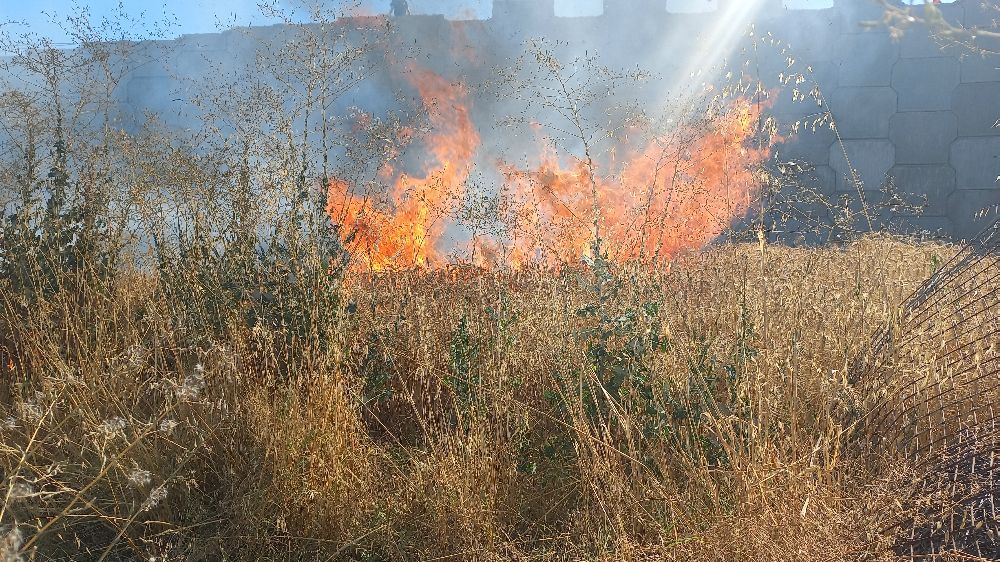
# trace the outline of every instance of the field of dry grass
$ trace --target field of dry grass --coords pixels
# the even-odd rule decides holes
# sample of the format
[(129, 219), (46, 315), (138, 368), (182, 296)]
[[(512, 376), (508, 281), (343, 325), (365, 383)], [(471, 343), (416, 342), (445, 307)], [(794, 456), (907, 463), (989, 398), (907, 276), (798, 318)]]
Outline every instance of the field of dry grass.
[[(567, 560), (816, 560), (891, 559), (890, 539), (878, 533), (898, 510), (891, 477), (851, 449), (844, 437), (856, 398), (846, 376), (851, 362), (906, 298), (955, 249), (870, 236), (844, 247), (804, 249), (751, 245), (718, 247), (678, 259), (668, 269), (533, 271), (504, 274), (464, 270), (350, 276), (326, 305), (336, 311), (299, 326), (281, 315), (248, 323), (247, 311), (269, 305), (263, 300), (227, 309), (211, 308), (210, 283), (179, 300), (161, 281), (142, 274), (95, 280), (67, 278), (52, 296), (33, 302), (0, 280), (0, 466), (5, 478), (3, 560), (55, 560)], [(200, 315), (219, 317), (215, 329), (206, 329)]]
[[(692, 93), (649, 104), (664, 94), (643, 68), (605, 66), (591, 48), (538, 38), (482, 83), (466, 83), (462, 65), (438, 76), (390, 23), (374, 18), (352, 32), (338, 14), (316, 9), (309, 25), (262, 2), (287, 32), (231, 34), (247, 41), (247, 61), (183, 82), (188, 101), (156, 91), (171, 107), (124, 124), (117, 109), (132, 82), (175, 54), (140, 39), (160, 37), (159, 23), (125, 17), (94, 22), (84, 1), (64, 23), (80, 44), (72, 50), (0, 23), (0, 51), (17, 55), (0, 63), (0, 562), (398, 561), (603, 560), (897, 562), (1000, 559), (1000, 304), (1000, 228), (966, 246), (870, 234), (885, 219), (921, 214), (921, 202), (858, 180), (825, 195), (809, 162), (782, 161), (776, 146), (801, 130), (837, 127), (809, 67), (769, 33), (748, 30), (754, 60), (738, 61), (721, 84), (692, 80)], [(771, 115), (757, 54), (780, 49), (777, 79), (810, 107), (811, 117), (788, 124)], [(390, 82), (383, 109), (354, 106), (353, 95), (366, 98)]]

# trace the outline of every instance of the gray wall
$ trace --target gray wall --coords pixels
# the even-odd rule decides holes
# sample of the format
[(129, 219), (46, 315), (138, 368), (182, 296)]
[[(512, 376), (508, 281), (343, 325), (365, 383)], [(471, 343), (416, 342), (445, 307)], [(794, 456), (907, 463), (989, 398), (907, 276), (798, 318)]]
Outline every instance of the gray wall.
[[(769, 0), (756, 23), (760, 32), (771, 31), (789, 50), (762, 55), (757, 62), (761, 76), (774, 77), (794, 59), (794, 68), (813, 70), (807, 77), (817, 83), (837, 123), (837, 132), (825, 128), (791, 137), (778, 150), (779, 159), (800, 159), (815, 165), (814, 182), (831, 198), (858, 191), (847, 163), (849, 158), (872, 199), (890, 176), (902, 193), (926, 197), (928, 207), (921, 217), (900, 209), (881, 216), (878, 226), (907, 231), (932, 231), (951, 238), (971, 237), (987, 219), (974, 217), (982, 210), (1000, 205), (1000, 130), (993, 125), (1000, 119), (1000, 57), (988, 59), (939, 48), (921, 28), (908, 29), (900, 41), (893, 41), (885, 29), (865, 29), (858, 22), (880, 15), (871, 0), (838, 0), (833, 8), (820, 10), (788, 10)], [(462, 66), (458, 74), (467, 80), (489, 79), (491, 66), (518, 52), (521, 40), (538, 35), (569, 41), (578, 52), (598, 50), (606, 60), (649, 68), (668, 77), (679, 74), (687, 54), (701, 42), (715, 19), (715, 14), (671, 14), (652, 0), (606, 0), (605, 16), (557, 19), (549, 1), (496, 0), (493, 19), (485, 21), (451, 22), (436, 16), (411, 16), (396, 20), (399, 45), (421, 44), (424, 64), (447, 70)], [(252, 37), (238, 30), (219, 34), (187, 36), (173, 42), (148, 45), (151, 53), (164, 46), (163, 55), (154, 54), (126, 79), (119, 90), (122, 111), (127, 116), (155, 110), (170, 125), (181, 127), (191, 124), (183, 109), (191, 87), (180, 80), (238, 65), (253, 58)], [(814, 101), (793, 102), (788, 88), (775, 99), (772, 111), (785, 123), (813, 117), (821, 110)], [(976, 0), (943, 6), (947, 18), (971, 26), (993, 25)], [(388, 76), (356, 93), (360, 104), (373, 100), (373, 91), (394, 86)], [(453, 46), (464, 41), (491, 60), (464, 60)], [(482, 115), (497, 114), (499, 102), (483, 101), (477, 109)], [(262, 36), (277, 33), (277, 28), (259, 28), (251, 33)]]

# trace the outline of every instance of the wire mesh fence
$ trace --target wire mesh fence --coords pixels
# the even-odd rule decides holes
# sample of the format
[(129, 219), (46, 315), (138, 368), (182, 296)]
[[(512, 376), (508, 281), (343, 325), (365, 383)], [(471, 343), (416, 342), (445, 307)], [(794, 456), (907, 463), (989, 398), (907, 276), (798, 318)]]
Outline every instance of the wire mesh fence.
[(1000, 321), (1000, 219), (946, 261), (902, 306), (897, 317), (882, 329), (854, 364), (850, 380), (856, 393), (852, 444), (899, 485), (898, 509), (885, 530), (891, 537), (896, 555), (913, 560), (1000, 560)]

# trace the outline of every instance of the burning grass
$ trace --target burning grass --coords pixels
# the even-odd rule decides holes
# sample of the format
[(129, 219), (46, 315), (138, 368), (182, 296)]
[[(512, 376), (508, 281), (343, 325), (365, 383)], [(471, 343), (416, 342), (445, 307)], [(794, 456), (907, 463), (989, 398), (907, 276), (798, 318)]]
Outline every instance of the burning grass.
[[(354, 31), (339, 23), (285, 26), (273, 39), (258, 38), (254, 63), (204, 80), (190, 106), (199, 125), (181, 132), (151, 116), (129, 133), (118, 128), (113, 94), (128, 89), (109, 61), (135, 54), (122, 34), (89, 27), (86, 10), (69, 22), (87, 42), (64, 52), (43, 39), (0, 37), (40, 89), (0, 92), (0, 199), (0, 562), (28, 560), (751, 560), (880, 560), (934, 549), (995, 547), (995, 526), (984, 526), (995, 491), (996, 433), (975, 417), (994, 404), (996, 372), (978, 373), (997, 358), (995, 246), (926, 302), (899, 309), (920, 284), (963, 248), (859, 235), (883, 211), (915, 211), (889, 188), (869, 206), (864, 185), (831, 198), (811, 187), (809, 163), (775, 162), (772, 153), (787, 135), (834, 125), (828, 111), (783, 126), (766, 113), (774, 91), (743, 70), (670, 97), (639, 67), (616, 70), (560, 41), (529, 40), (524, 53), (467, 85), (460, 65), (421, 69), (388, 22), (372, 17)], [(796, 97), (827, 107), (806, 66), (798, 72), (781, 41), (749, 31), (754, 53), (767, 42), (787, 62), (777, 80)], [(370, 90), (407, 83), (382, 110), (347, 106), (346, 93), (383, 73)], [(794, 249), (772, 244), (777, 240), (828, 241), (831, 247)], [(879, 337), (902, 327), (905, 341)], [(955, 308), (978, 322), (955, 322)]]
[[(378, 167), (377, 181), (353, 182), (338, 178), (328, 179), (326, 213), (340, 229), (341, 241), (353, 257), (353, 270), (374, 272), (415, 267), (441, 267), (460, 259), (490, 269), (501, 267), (557, 266), (594, 253), (594, 239), (600, 239), (613, 261), (663, 262), (678, 253), (701, 248), (732, 230), (733, 220), (746, 215), (765, 182), (764, 165), (782, 139), (762, 112), (769, 104), (760, 91), (753, 100), (744, 84), (726, 86), (721, 94), (708, 87), (679, 122), (671, 117), (662, 131), (652, 127), (648, 116), (632, 114), (613, 135), (594, 126), (587, 114), (576, 107), (592, 105), (590, 90), (602, 91), (590, 77), (578, 85), (574, 65), (584, 65), (588, 77), (612, 72), (596, 66), (596, 59), (579, 60), (568, 66), (539, 44), (528, 51), (541, 62), (549, 80), (560, 85), (557, 97), (548, 86), (538, 90), (542, 112), (553, 111), (563, 119), (546, 125), (524, 115), (510, 120), (527, 125), (536, 148), (524, 147), (531, 163), (511, 164), (502, 156), (481, 170), (496, 177), (492, 189), (476, 188), (471, 179), (480, 150), (485, 148), (473, 118), (473, 99), (467, 86), (411, 63), (404, 74), (426, 109), (431, 131), (419, 136), (409, 127), (400, 133), (405, 145), (418, 138), (424, 153), (414, 175), (407, 174), (399, 162), (391, 159)], [(372, 120), (363, 113), (356, 124), (359, 131), (370, 127)], [(599, 148), (596, 137), (611, 139), (610, 145)], [(580, 146), (566, 151), (566, 142)]]
[[(955, 250), (951, 246), (866, 238), (842, 248), (802, 249), (753, 245), (726, 246), (687, 255), (661, 270), (619, 268), (505, 273), (418, 272), (349, 276), (337, 297), (322, 333), (278, 321), (247, 322), (245, 309), (213, 307), (211, 290), (180, 305), (165, 281), (141, 275), (75, 282), (34, 304), (0, 281), (1, 466), (5, 479), (3, 558), (124, 560), (549, 559), (803, 560), (891, 559), (891, 540), (878, 533), (900, 508), (892, 496), (893, 479), (844, 447), (851, 391), (846, 377), (850, 362), (916, 287)], [(191, 311), (215, 314), (217, 330), (206, 331)]]

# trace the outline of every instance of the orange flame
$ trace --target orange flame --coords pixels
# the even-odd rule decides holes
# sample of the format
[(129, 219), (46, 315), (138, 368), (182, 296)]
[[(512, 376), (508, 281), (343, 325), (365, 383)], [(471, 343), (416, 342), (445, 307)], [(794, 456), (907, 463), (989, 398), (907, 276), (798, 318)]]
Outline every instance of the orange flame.
[[(505, 260), (516, 265), (538, 260), (548, 263), (567, 263), (590, 253), (595, 234), (595, 208), (597, 213), (597, 230), (605, 249), (615, 261), (668, 259), (682, 250), (701, 248), (716, 238), (749, 209), (759, 183), (754, 174), (755, 166), (770, 157), (771, 141), (756, 147), (747, 146), (753, 136), (761, 110), (743, 98), (735, 100), (726, 112), (713, 117), (706, 131), (677, 131), (669, 137), (656, 138), (643, 147), (630, 150), (622, 163), (609, 162), (607, 168), (618, 168), (618, 173), (603, 177), (597, 167), (575, 158), (566, 168), (551, 148), (543, 151), (539, 167), (528, 171), (503, 164), (504, 174), (519, 200), (518, 235)], [(490, 247), (485, 254), (494, 254), (499, 250)]]
[[(656, 138), (642, 146), (622, 148), (627, 157), (619, 161), (614, 154), (590, 166), (582, 159), (561, 160), (553, 148), (543, 145), (536, 169), (522, 169), (502, 162), (497, 165), (503, 179), (510, 234), (505, 241), (478, 237), (466, 244), (476, 264), (491, 267), (502, 263), (517, 268), (533, 264), (555, 265), (574, 262), (590, 252), (595, 233), (595, 218), (603, 248), (617, 261), (636, 260), (646, 262), (665, 260), (684, 250), (700, 248), (719, 236), (750, 207), (759, 184), (753, 170), (769, 157), (773, 140), (751, 147), (761, 109), (742, 97), (710, 117), (707, 127), (679, 126), (669, 136)], [(457, 203), (463, 198), (480, 140), (471, 118), (467, 89), (429, 71), (410, 67), (411, 80), (428, 110), (432, 131), (424, 141), (430, 154), (422, 178), (398, 174), (390, 163), (380, 169), (380, 177), (390, 182), (388, 209), (377, 209), (368, 198), (354, 197), (348, 183), (336, 179), (329, 185), (328, 214), (342, 229), (343, 238), (357, 266), (376, 271), (392, 268), (437, 267), (447, 263), (443, 252), (449, 250), (443, 239)]]
[[(431, 71), (411, 67), (409, 75), (421, 98), (429, 110), (429, 119), (433, 132), (426, 140), (433, 163), (422, 177), (397, 176), (390, 191), (393, 210), (373, 209), (368, 199), (352, 197), (349, 186), (341, 180), (333, 180), (330, 185), (327, 212), (339, 224), (352, 255), (370, 269), (377, 271), (392, 267), (436, 266), (444, 262), (442, 255), (437, 247), (444, 233), (451, 208), (464, 194), (465, 186), (479, 142), (479, 137), (470, 117), (468, 95), (465, 86), (453, 84)], [(388, 165), (380, 171), (380, 176), (392, 178), (394, 169)]]

